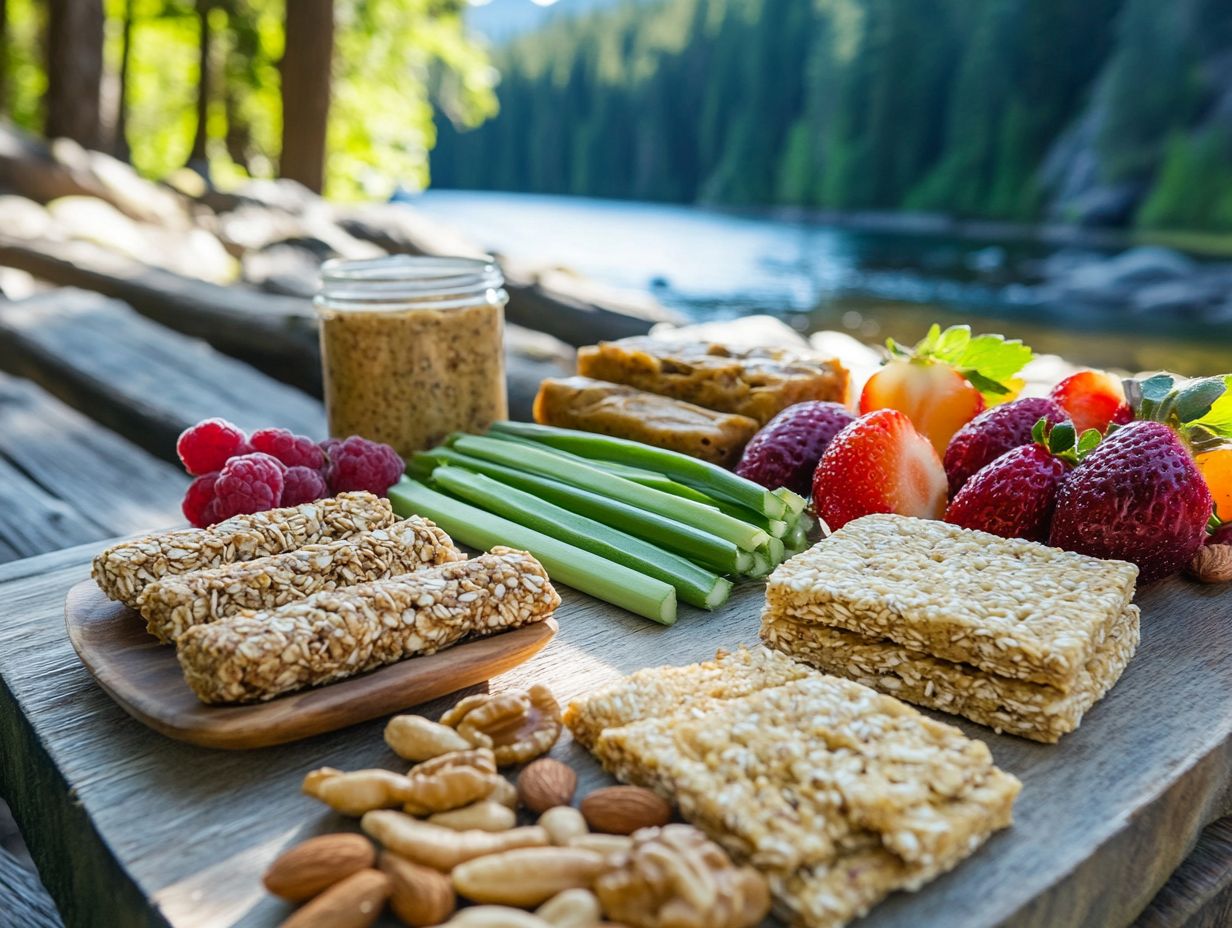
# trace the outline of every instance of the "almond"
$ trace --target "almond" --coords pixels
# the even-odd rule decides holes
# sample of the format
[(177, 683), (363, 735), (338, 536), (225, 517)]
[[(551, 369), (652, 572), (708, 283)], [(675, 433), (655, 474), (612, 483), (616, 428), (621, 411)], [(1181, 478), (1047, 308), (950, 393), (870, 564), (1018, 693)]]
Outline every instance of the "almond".
[(362, 869), (337, 883), (296, 911), (282, 924), (281, 928), (369, 928), (381, 914), (391, 889), (389, 877), (377, 869)]
[(300, 902), (313, 897), (357, 871), (372, 867), (375, 861), (375, 853), (372, 843), (362, 835), (349, 833), (323, 835), (309, 839), (285, 851), (270, 865), (263, 878), (263, 883), (269, 892), (291, 902)]
[(395, 915), (407, 925), (416, 928), (444, 923), (454, 913), (456, 906), (456, 895), (450, 878), (439, 872), (412, 862), (385, 850), (380, 857), (380, 868), (389, 877), (391, 885), (391, 907)]
[(577, 785), (577, 776), (574, 770), (567, 765), (551, 758), (541, 758), (528, 765), (519, 775), (517, 781), (518, 798), (522, 805), (532, 812), (541, 813), (552, 807), (570, 805)]
[(665, 825), (671, 820), (672, 812), (670, 805), (654, 792), (640, 787), (623, 785), (598, 789), (586, 795), (578, 806), (592, 831), (610, 834), (629, 835), (642, 828)]

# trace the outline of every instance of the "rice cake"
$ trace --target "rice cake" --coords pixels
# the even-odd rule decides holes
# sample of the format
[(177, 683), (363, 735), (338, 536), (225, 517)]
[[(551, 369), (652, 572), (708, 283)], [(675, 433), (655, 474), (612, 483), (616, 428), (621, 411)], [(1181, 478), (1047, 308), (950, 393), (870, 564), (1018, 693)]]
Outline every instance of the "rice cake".
[(1139, 641), (1139, 609), (1131, 605), (1123, 611), (1102, 645), (1081, 669), (1068, 694), (1050, 686), (988, 674), (963, 664), (921, 654), (884, 639), (876, 640), (841, 629), (799, 623), (768, 610), (763, 617), (762, 637), (767, 645), (826, 672), (842, 676), (915, 704), (964, 717), (996, 730), (1051, 744), (1078, 727), (1084, 714), (1113, 687), (1135, 652)]
[(1089, 557), (1021, 539), (1009, 539), (932, 520), (877, 514), (854, 520), (812, 548), (782, 564), (772, 574), (767, 585), (767, 608), (796, 622), (840, 628), (872, 638), (887, 638), (918, 653), (972, 665), (999, 676), (1049, 685), (1067, 693), (1132, 599), (1138, 569), (1130, 563)]

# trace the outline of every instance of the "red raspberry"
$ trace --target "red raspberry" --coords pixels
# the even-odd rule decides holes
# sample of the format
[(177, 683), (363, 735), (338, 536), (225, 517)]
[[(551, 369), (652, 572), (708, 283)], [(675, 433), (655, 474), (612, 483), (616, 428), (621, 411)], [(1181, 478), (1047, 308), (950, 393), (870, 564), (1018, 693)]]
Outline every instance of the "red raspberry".
[(365, 490), (381, 496), (403, 475), (405, 467), (403, 460), (392, 447), (357, 436), (352, 436), (344, 440), (331, 444), (327, 451), (330, 458), (328, 478), (330, 488), (334, 493)]
[(215, 500), (215, 483), (220, 473), (215, 471), (196, 477), (187, 489), (182, 504), (182, 512), (191, 525), (202, 529), (212, 523), (207, 517), (207, 510)]
[(321, 448), (310, 438), (294, 434), (287, 429), (277, 428), (269, 428), (254, 431), (248, 440), (254, 450), (266, 453), (276, 458), (288, 467), (302, 466), (315, 470), (323, 469), (325, 462), (325, 457)]
[(216, 499), (214, 516), (219, 520), (224, 520), (235, 515), (260, 512), (279, 506), (284, 485), (285, 466), (275, 458), (262, 452), (254, 452), (231, 458), (222, 469), (214, 486)]
[(179, 437), (176, 448), (179, 457), (188, 473), (197, 476), (220, 470), (231, 457), (248, 453), (252, 450), (243, 431), (225, 419), (211, 418), (202, 421), (184, 431)]
[(284, 507), (295, 506), (328, 496), (329, 492), (326, 482), (319, 470), (300, 465), (288, 467), (285, 477), (280, 505)]

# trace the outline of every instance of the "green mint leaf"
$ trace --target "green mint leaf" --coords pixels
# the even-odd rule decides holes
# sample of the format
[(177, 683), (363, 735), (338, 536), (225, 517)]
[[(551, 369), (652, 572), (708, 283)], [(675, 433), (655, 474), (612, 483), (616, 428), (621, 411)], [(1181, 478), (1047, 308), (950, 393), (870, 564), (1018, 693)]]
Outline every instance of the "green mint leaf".
[(907, 349), (900, 345), (892, 338), (887, 338), (886, 342), (886, 346), (891, 355), (895, 357), (904, 358), (910, 357), (911, 352)]
[(1031, 349), (1018, 340), (1008, 340), (999, 335), (986, 335), (972, 336), (970, 327), (966, 325), (952, 326), (943, 331), (934, 322), (925, 336), (913, 349), (913, 355), (918, 358), (945, 364), (959, 371), (990, 401), (1013, 392), (1012, 379), (1032, 358)]
[(972, 339), (970, 326), (960, 325), (951, 327), (942, 332), (937, 340), (931, 353), (939, 359), (949, 361), (956, 361), (962, 358), (964, 352)]

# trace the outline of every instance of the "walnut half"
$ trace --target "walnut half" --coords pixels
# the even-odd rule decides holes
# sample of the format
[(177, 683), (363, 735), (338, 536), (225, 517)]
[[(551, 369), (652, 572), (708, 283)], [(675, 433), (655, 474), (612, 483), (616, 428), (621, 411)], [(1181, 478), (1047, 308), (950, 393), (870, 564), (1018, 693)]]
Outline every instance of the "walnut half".
[(597, 879), (594, 889), (608, 918), (635, 928), (749, 928), (760, 923), (770, 909), (770, 893), (765, 878), (750, 867), (736, 868), (724, 850), (691, 825), (672, 824), (658, 828), (644, 828), (633, 835), (631, 848), (612, 859), (612, 869)]
[(463, 699), (441, 717), (440, 723), (453, 728), (468, 742), (478, 748), (488, 748), (493, 751), (497, 765), (502, 767), (527, 762), (546, 753), (555, 744), (562, 730), (560, 706), (548, 688), (536, 683), (527, 692), (514, 691), (498, 694), (478, 694)]

